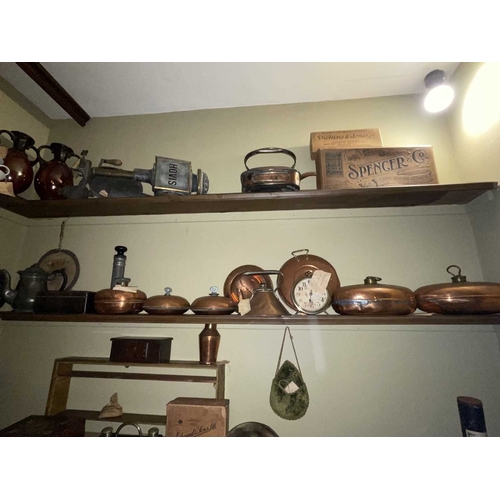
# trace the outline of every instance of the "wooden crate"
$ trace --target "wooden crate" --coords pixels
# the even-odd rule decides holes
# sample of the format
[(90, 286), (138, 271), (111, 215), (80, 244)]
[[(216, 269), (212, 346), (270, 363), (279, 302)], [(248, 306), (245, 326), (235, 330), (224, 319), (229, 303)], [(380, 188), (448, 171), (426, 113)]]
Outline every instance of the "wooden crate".
[(412, 146), (410, 147), (349, 149), (337, 150), (320, 150), (316, 159), (317, 189), (351, 189), (430, 184), (438, 184), (438, 178), (434, 158), (432, 146)]
[(383, 146), (379, 128), (375, 129), (367, 129), (347, 130), (320, 132), (312, 132), (310, 135), (310, 153), (313, 160), (317, 157), (319, 149), (343, 149), (373, 147), (381, 147)]
[(184, 398), (180, 397), (175, 399), (167, 404), (166, 437), (223, 437), (227, 435), (229, 422), (229, 400), (225, 399), (193, 398)]

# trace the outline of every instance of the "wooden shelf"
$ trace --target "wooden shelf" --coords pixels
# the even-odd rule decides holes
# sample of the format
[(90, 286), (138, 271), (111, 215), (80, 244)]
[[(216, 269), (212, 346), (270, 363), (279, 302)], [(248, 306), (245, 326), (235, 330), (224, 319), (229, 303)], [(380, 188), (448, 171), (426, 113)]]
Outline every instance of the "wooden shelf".
[(466, 204), (489, 190), (497, 189), (497, 182), (483, 182), (479, 183), (423, 185), (400, 187), (386, 187), (366, 189), (330, 190), (310, 190), (287, 193), (214, 194), (182, 196), (170, 195), (155, 197), (129, 198), (107, 198), (35, 201), (29, 201), (19, 197), (10, 197), (0, 194), (0, 207), (22, 216), (35, 219), (44, 218), (140, 215), (212, 213), (295, 210), (324, 209), (341, 209)]
[[(78, 417), (87, 420), (96, 421), (121, 423), (128, 422), (133, 422), (138, 424), (155, 425), (159, 425), (166, 426), (166, 415), (141, 414), (129, 413), (124, 413), (122, 416), (113, 418), (98, 418), (101, 411), (81, 410), (66, 410), (61, 413), (71, 417)], [(134, 431), (127, 428), (127, 432), (131, 433)]]
[(27, 321), (97, 323), (170, 324), (207, 324), (211, 323), (233, 325), (251, 324), (270, 325), (375, 325), (500, 325), (500, 314), (490, 315), (445, 315), (418, 313), (404, 316), (342, 315), (333, 314), (329, 315), (312, 315), (308, 316), (296, 315), (273, 317), (241, 316), (236, 314), (228, 315), (203, 315), (187, 314), (176, 316), (169, 316), (149, 315), (144, 313), (132, 315), (71, 314), (65, 315), (55, 315), (8, 312), (0, 312), (0, 319), (4, 321)]

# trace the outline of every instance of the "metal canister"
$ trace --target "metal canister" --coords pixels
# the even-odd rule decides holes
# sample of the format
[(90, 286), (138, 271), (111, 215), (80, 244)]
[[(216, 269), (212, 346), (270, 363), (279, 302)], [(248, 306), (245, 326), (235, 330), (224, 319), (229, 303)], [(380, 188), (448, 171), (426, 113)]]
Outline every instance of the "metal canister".
[(217, 362), (217, 357), (220, 341), (220, 335), (217, 329), (217, 324), (205, 324), (205, 327), (199, 335), (199, 344), (200, 364), (211, 364)]
[[(466, 276), (461, 275), (461, 267), (454, 265), (449, 265), (446, 271), (452, 276), (451, 283), (443, 283), (425, 286), (418, 288), (415, 292), (418, 308), (428, 313), (449, 314), (493, 314), (500, 313), (500, 283), (484, 282), (467, 282)], [(458, 270), (457, 274), (451, 271), (452, 267)]]
[(406, 315), (414, 312), (417, 305), (414, 293), (408, 288), (395, 285), (390, 285), (378, 283), (382, 278), (372, 276), (368, 276), (362, 284), (341, 287), (334, 292), (332, 302), (332, 306), (335, 311), (340, 314), (352, 315), (359, 314), (388, 315)]

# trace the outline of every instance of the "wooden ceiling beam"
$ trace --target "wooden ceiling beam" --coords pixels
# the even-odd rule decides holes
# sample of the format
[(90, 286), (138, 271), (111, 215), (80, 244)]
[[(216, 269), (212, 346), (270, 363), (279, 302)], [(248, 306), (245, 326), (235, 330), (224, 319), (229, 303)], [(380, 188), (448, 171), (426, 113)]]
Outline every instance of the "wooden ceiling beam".
[(40, 63), (36, 62), (17, 62), (16, 64), (29, 76), (82, 127), (90, 120), (90, 116), (83, 109)]

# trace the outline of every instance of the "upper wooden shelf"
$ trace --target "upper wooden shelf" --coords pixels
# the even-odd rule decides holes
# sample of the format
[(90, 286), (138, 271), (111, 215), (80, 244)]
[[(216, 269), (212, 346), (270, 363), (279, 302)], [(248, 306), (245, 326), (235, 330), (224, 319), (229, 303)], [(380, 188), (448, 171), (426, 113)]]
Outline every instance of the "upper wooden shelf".
[(235, 325), (249, 324), (272, 325), (314, 325), (318, 326), (327, 325), (463, 325), (500, 325), (500, 314), (490, 315), (445, 315), (418, 313), (401, 316), (352, 315), (340, 315), (336, 314), (324, 315), (294, 315), (274, 317), (251, 316), (234, 314), (228, 315), (198, 315), (194, 314), (174, 315), (150, 315), (145, 313), (128, 315), (74, 314), (62, 314), (58, 315), (6, 312), (0, 312), (0, 319), (6, 321), (28, 321), (97, 323), (170, 324), (222, 324)]
[(482, 182), (480, 183), (424, 185), (398, 187), (386, 187), (363, 189), (331, 190), (311, 190), (292, 192), (241, 194), (243, 193), (179, 196), (175, 195), (135, 198), (107, 198), (59, 200), (43, 201), (39, 200), (29, 201), (19, 197), (10, 197), (0, 194), (0, 207), (25, 217), (34, 219), (45, 218), (176, 214), (269, 211), (292, 210), (369, 208), (465, 204), (486, 192), (497, 188), (497, 182)]

